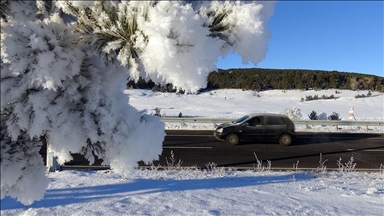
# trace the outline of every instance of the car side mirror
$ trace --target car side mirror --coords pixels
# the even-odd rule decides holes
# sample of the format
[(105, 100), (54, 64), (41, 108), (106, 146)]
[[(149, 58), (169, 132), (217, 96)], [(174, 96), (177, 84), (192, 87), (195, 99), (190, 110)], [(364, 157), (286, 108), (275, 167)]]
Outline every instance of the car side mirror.
[(247, 122), (246, 121), (243, 125), (243, 127), (249, 126), (249, 123)]

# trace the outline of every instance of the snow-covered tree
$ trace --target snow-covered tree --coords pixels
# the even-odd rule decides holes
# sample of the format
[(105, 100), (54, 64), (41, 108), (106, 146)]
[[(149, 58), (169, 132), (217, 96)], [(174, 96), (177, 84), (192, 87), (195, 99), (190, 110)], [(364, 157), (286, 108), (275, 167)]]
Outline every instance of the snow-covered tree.
[(111, 59), (115, 56), (122, 64), (131, 66), (128, 72), (131, 79), (137, 80), (140, 76), (146, 79), (150, 79), (156, 83), (172, 83), (174, 87), (179, 87), (189, 91), (195, 92), (202, 88), (206, 87), (208, 73), (216, 70), (216, 61), (219, 56), (225, 57), (229, 52), (237, 53), (241, 56), (245, 64), (251, 62), (256, 64), (264, 58), (267, 48), (267, 41), (270, 36), (265, 26), (267, 21), (272, 14), (274, 2), (266, 1), (259, 3), (247, 1), (203, 1), (186, 4), (191, 1), (83, 1), (76, 2), (59, 1), (58, 5), (65, 12), (77, 17), (77, 31), (82, 34), (82, 39), (87, 43), (92, 44), (95, 50)]
[(61, 164), (72, 159), (71, 153), (83, 153), (92, 164), (96, 154), (117, 173), (128, 175), (140, 160), (151, 161), (161, 154), (164, 135), (164, 125), (158, 117), (145, 114), (129, 105), (127, 96), (123, 92), (128, 78), (136, 80), (140, 77), (164, 84), (169, 83), (190, 92), (195, 92), (206, 86), (208, 73), (217, 69), (215, 64), (219, 55), (224, 57), (231, 51), (242, 56), (244, 63), (252, 62), (256, 64), (264, 58), (266, 51), (269, 34), (265, 28), (266, 22), (273, 13), (273, 2), (207, 1), (196, 2), (186, 1), (1, 1), (1, 53), (2, 57), (1, 84), (1, 199), (8, 195), (16, 198), (24, 204), (30, 204), (42, 198), (49, 181), (44, 174), (43, 160), (39, 154), (41, 136), (50, 144)]
[(286, 108), (280, 113), (287, 116), (291, 119), (294, 120), (300, 120), (302, 118), (302, 114), (300, 109), (296, 107), (291, 107), (293, 108)]

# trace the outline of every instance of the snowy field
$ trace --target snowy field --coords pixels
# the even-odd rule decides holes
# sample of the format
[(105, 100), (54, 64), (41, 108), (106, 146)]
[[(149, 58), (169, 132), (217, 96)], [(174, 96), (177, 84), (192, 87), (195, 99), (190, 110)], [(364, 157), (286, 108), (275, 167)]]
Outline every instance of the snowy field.
[[(221, 90), (209, 91), (197, 95), (193, 94), (181, 95), (170, 93), (153, 92), (149, 90), (127, 90), (126, 93), (130, 95), (130, 104), (140, 110), (146, 109), (148, 113), (155, 113), (155, 108), (159, 108), (161, 116), (170, 117), (177, 117), (181, 111), (183, 117), (210, 118), (238, 118), (250, 113), (281, 113), (284, 109), (296, 107), (301, 110), (302, 116), (301, 120), (309, 120), (308, 116), (313, 110), (319, 115), (324, 114), (329, 116), (334, 112), (339, 113), (341, 120), (349, 120), (349, 109), (353, 107), (356, 120), (361, 121), (384, 121), (384, 93), (373, 92), (371, 97), (363, 98), (355, 98), (356, 95), (367, 95), (368, 91), (360, 91), (338, 90), (339, 94), (335, 94), (335, 90), (324, 90), (320, 91), (310, 90), (306, 91), (292, 90), (283, 92), (282, 90), (274, 90), (258, 92), (252, 91), (245, 91), (234, 89), (225, 89)], [(181, 123), (166, 123), (167, 129), (203, 129), (214, 130), (214, 124), (193, 124), (181, 125)], [(310, 130), (304, 125), (297, 125), (297, 131), (335, 132), (335, 127), (311, 126)], [(365, 132), (366, 127), (353, 126), (340, 126), (340, 132)], [(324, 95), (329, 96), (333, 94), (336, 99), (305, 101), (306, 96), (313, 96), (318, 95), (320, 99)], [(384, 132), (383, 127), (370, 128), (369, 132)], [(301, 98), (305, 99), (301, 103)]]
[(43, 200), (36, 202), (31, 206), (23, 206), (8, 197), (1, 201), (1, 215), (32, 215), (36, 216), (51, 215), (81, 216), (90, 215), (159, 215), (163, 216), (176, 215), (204, 216), (209, 215), (247, 216), (254, 215), (359, 215), (375, 215), (382, 216), (384, 212), (384, 173), (332, 173), (319, 174), (296, 172), (277, 172), (229, 171), (225, 172), (215, 171), (206, 173), (199, 171), (161, 171), (139, 170), (125, 180), (113, 173), (107, 173), (103, 171), (65, 171), (48, 174), (52, 181)]
[[(1, 200), (1, 215), (32, 215), (36, 216), (49, 215), (191, 215), (348, 215), (384, 215), (384, 168), (379, 172), (374, 173), (350, 172), (346, 170), (339, 172), (260, 171), (252, 170), (247, 171), (225, 170), (218, 168), (203, 171), (191, 169), (187, 170), (137, 170), (131, 175), (124, 178), (110, 171), (64, 171), (47, 174), (51, 181), (43, 200), (34, 203), (30, 206), (24, 206), (10, 197)], [(349, 108), (354, 107), (354, 113), (357, 120), (383, 121), (384, 94), (373, 92), (372, 97), (355, 99), (356, 94), (367, 94), (367, 91), (341, 91), (340, 95), (332, 91), (288, 91), (284, 93), (280, 90), (259, 92), (260, 98), (252, 91), (230, 90), (220, 90), (194, 95), (180, 95), (169, 93), (155, 93), (148, 90), (127, 90), (126, 93), (130, 95), (130, 103), (139, 110), (146, 109), (148, 113), (153, 113), (156, 107), (161, 108), (161, 113), (169, 117), (177, 117), (180, 112), (186, 117), (235, 118), (252, 112), (261, 112), (280, 113), (284, 108), (296, 107), (300, 109), (304, 119), (308, 119), (308, 114), (314, 110), (319, 114), (323, 112), (329, 115), (336, 111), (343, 120), (347, 120)], [(316, 94), (320, 96), (333, 94), (337, 99), (299, 102), (303, 97)], [(211, 126), (187, 126), (185, 128), (206, 128)], [(167, 125), (167, 128), (183, 128), (179, 125)], [(383, 132), (383, 129), (374, 129), (378, 132)]]

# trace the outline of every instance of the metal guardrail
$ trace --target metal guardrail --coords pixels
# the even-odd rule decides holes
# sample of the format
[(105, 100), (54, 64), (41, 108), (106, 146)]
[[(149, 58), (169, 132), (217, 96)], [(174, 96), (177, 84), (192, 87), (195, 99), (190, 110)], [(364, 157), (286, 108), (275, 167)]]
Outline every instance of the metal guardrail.
[[(344, 121), (324, 120), (293, 120), (293, 123), (297, 125), (329, 125), (333, 126), (338, 125), (361, 126), (384, 126), (384, 121)], [(195, 123), (214, 123), (218, 124), (222, 123), (229, 122), (236, 120), (237, 119), (229, 118), (180, 118), (176, 117), (172, 118), (168, 117), (162, 117), (162, 121), (164, 122)]]
[[(322, 120), (293, 120), (293, 123), (299, 125), (325, 125), (336, 126), (340, 125), (361, 126), (384, 126), (384, 121), (344, 121)], [(166, 117), (162, 117), (162, 122), (185, 123), (214, 123), (218, 124), (233, 121), (237, 119), (231, 118), (186, 118), (172, 117), (174, 118)], [(98, 169), (102, 170), (111, 168), (108, 166), (76, 166), (72, 165), (72, 166), (66, 165), (68, 166), (61, 166), (62, 169)], [(59, 170), (60, 168), (54, 167), (53, 168), (53, 164), (47, 164), (48, 171), (53, 172), (52, 168), (55, 170)], [(372, 171), (374, 172), (379, 169), (355, 169), (355, 171), (361, 171), (363, 172)], [(236, 167), (237, 170), (248, 170), (254, 168), (246, 167)], [(291, 170), (294, 168), (272, 168), (272, 170)], [(315, 170), (312, 168), (301, 168), (298, 170)], [(327, 170), (338, 170), (335, 168), (327, 168)], [(149, 168), (145, 166), (141, 166), (141, 168)], [(49, 161), (56, 160), (54, 159)]]

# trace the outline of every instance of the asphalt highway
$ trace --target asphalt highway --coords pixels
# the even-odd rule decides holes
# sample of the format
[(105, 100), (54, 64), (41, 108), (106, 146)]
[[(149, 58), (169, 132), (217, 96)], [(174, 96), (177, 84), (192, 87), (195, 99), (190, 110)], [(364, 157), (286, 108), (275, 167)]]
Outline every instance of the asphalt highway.
[[(216, 140), (213, 135), (213, 131), (201, 130), (167, 130), (165, 139), (163, 143), (163, 151), (158, 160), (153, 162), (153, 165), (160, 165), (164, 167), (170, 166), (173, 153), (174, 165), (180, 161), (183, 167), (196, 166), (199, 168), (203, 168), (213, 163), (219, 167), (231, 167), (239, 169), (251, 168), (261, 166), (268, 167), (269, 163), (272, 169), (310, 169), (325, 168), (328, 170), (337, 169), (341, 166), (346, 167), (353, 164), (356, 170), (377, 170), (384, 169), (384, 134), (362, 133), (298, 133), (296, 138), (291, 146), (283, 146), (276, 143), (266, 143), (262, 142), (242, 143), (236, 146), (229, 145), (224, 142)], [(74, 154), (74, 160), (65, 164), (62, 169), (80, 168), (89, 164), (81, 155)], [(96, 167), (100, 165), (102, 161), (98, 159), (94, 165)], [(139, 162), (140, 167), (150, 165)]]

